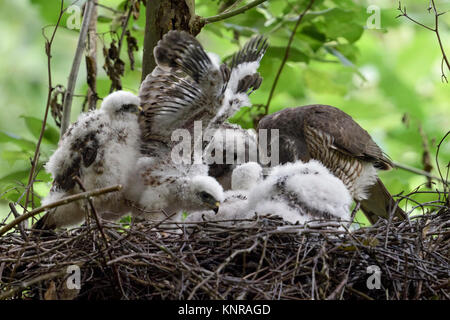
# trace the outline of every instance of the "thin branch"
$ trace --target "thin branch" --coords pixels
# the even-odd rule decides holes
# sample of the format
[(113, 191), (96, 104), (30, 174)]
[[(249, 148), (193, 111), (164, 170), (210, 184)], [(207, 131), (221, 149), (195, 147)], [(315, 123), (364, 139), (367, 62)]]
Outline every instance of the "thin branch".
[(91, 19), (92, 11), (93, 13), (94, 4), (92, 0), (88, 0), (78, 40), (78, 42), (71, 70), (68, 81), (67, 88), (64, 101), (63, 109), (63, 113), (61, 123), (60, 137), (61, 135), (61, 138), (68, 128), (70, 123), (70, 118), (73, 95), (77, 78), (82, 56), (84, 51), (87, 33)]
[(435, 33), (438, 40), (439, 46), (442, 54), (441, 71), (441, 77), (443, 82), (448, 82), (447, 78), (444, 72), (444, 61), (448, 69), (450, 72), (450, 63), (445, 52), (440, 35), (439, 30), (439, 17), (449, 11), (438, 13), (434, 0), (430, 0), (430, 6), (428, 9), (429, 12), (433, 10), (435, 17), (435, 23), (434, 28), (429, 27), (416, 20), (412, 18), (407, 14), (406, 7), (401, 8), (401, 4), (400, 0), (398, 10), (402, 13), (395, 18), (404, 17), (416, 24), (426, 29)]
[(427, 26), (412, 18), (408, 15), (406, 11), (406, 7), (405, 6), (402, 10), (401, 5), (401, 4), (399, 1), (399, 6), (398, 10), (403, 14), (401, 14), (396, 17), (397, 18), (404, 16), (405, 17), (414, 23), (422, 27), (431, 31), (435, 32), (435, 29), (432, 28)]
[[(98, 228), (105, 243), (106, 248), (109, 249), (109, 244), (105, 234), (99, 217), (92, 200), (89, 196), (87, 199)], [(74, 179), (79, 186), (80, 188), (83, 192), (87, 192), (82, 182), (79, 177), (75, 177)]]
[(197, 290), (208, 282), (214, 275), (218, 275), (222, 269), (228, 265), (234, 258), (236, 256), (243, 253), (250, 253), (257, 247), (258, 243), (258, 239), (256, 239), (252, 245), (250, 247), (237, 250), (234, 251), (231, 255), (227, 257), (223, 263), (212, 273), (202, 281), (196, 285), (190, 294), (187, 300), (192, 300)]
[(42, 281), (48, 280), (63, 276), (67, 273), (66, 270), (65, 270), (57, 272), (53, 272), (39, 276), (28, 281), (23, 282), (18, 285), (18, 286), (11, 289), (5, 292), (0, 295), (0, 300), (4, 300), (13, 296), (17, 293), (24, 290), (29, 287), (33, 285)]
[(120, 191), (122, 188), (121, 184), (109, 187), (96, 189), (90, 191), (77, 194), (69, 196), (55, 202), (42, 206), (22, 215), (0, 229), (0, 236), (1, 236), (18, 224), (29, 218), (34, 216), (37, 214), (47, 210), (79, 200), (104, 194), (112, 192)]
[(113, 12), (116, 13), (122, 13), (124, 12), (115, 9), (111, 7), (109, 7), (105, 5), (99, 3), (95, 3), (95, 6), (101, 7), (108, 10)]
[(296, 33), (297, 29), (306, 13), (310, 10), (315, 0), (310, 0), (309, 4), (307, 6), (304, 10), (298, 17), (296, 24), (293, 29), (286, 48), (285, 54), (277, 73), (273, 84), (271, 89), (267, 103), (265, 107), (265, 115), (269, 114), (268, 113), (270, 104), (281, 73), (288, 59), (290, 49)]
[[(109, 260), (113, 260), (112, 254), (110, 250), (110, 246), (107, 238), (104, 232), (102, 224), (96, 209), (90, 196), (87, 199), (93, 215), (97, 225), (97, 227), (105, 244), (105, 247), (109, 257)], [(121, 278), (116, 265), (113, 263), (113, 269), (117, 283), (118, 287), (121, 292), (123, 297), (127, 297), (123, 289)], [(87, 192), (80, 178), (76, 176), (74, 179), (79, 186), (82, 191)], [(107, 262), (106, 257), (105, 259), (104, 255), (102, 250), (101, 253), (106, 267)]]
[(347, 283), (348, 279), (348, 274), (346, 274), (343, 278), (342, 280), (335, 289), (326, 299), (327, 300), (335, 300), (337, 296), (342, 290)]
[(50, 40), (45, 37), (44, 30), (43, 33), (44, 37), (46, 40), (45, 46), (45, 50), (47, 57), (47, 62), (48, 84), (49, 88), (48, 91), (46, 107), (42, 124), (41, 130), (32, 162), (28, 181), (27, 183), (25, 200), (23, 213), (26, 213), (28, 203), (30, 190), (34, 180), (34, 176), (39, 157), (40, 151), (40, 147), (43, 137), (45, 130), (48, 115), (50, 107), (50, 103), (53, 89), (52, 85), (51, 68), (51, 47), (57, 30), (61, 21), (62, 16), (65, 10), (63, 9), (64, 5), (64, 0), (61, 0), (60, 12), (58, 18), (57, 22), (53, 30)]
[(399, 169), (401, 169), (410, 172), (420, 175), (422, 175), (428, 178), (433, 179), (439, 181), (443, 181), (442, 179), (427, 172), (423, 170), (413, 167), (401, 163), (395, 162), (394, 161), (394, 166)]
[(254, 0), (254, 1), (246, 5), (245, 5), (238, 9), (229, 12), (225, 12), (221, 14), (214, 16), (206, 18), (202, 18), (202, 21), (206, 24), (221, 21), (242, 13), (268, 0)]
[(226, 7), (227, 5), (224, 1), (219, 9), (219, 13), (224, 14), (222, 13), (227, 13), (235, 9), (243, 0), (234, 0), (234, 2), (230, 5), (227, 7)]
[(122, 26), (122, 32), (119, 40), (118, 47), (118, 55), (120, 58), (120, 53), (122, 46), (125, 33), (128, 26), (129, 21), (133, 11), (134, 2), (132, 2), (129, 9), (127, 16)]
[[(24, 224), (23, 223), (19, 223), (18, 227), (19, 229), (19, 231), (22, 237), (25, 241), (28, 241), (28, 237), (25, 232), (24, 228)], [(17, 211), (14, 205), (15, 204), (11, 202), (10, 201), (9, 206), (13, 214), (16, 219), (20, 217), (20, 215)]]

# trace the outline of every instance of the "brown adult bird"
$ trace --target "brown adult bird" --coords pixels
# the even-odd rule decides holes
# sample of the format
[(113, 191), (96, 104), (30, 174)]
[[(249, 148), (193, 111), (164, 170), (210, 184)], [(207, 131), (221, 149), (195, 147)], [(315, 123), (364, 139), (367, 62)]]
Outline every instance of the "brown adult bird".
[[(393, 210), (396, 217), (403, 219), (407, 217), (405, 212), (399, 207), (377, 175), (377, 170), (388, 170), (393, 168), (393, 163), (373, 140), (366, 130), (360, 126), (346, 113), (334, 107), (326, 105), (309, 105), (293, 108), (287, 108), (262, 118), (258, 125), (258, 133), (263, 129), (279, 129), (279, 163), (293, 162), (299, 159), (304, 162), (314, 159), (318, 160), (336, 176), (341, 179), (349, 190), (354, 199), (371, 223), (375, 223), (379, 217), (388, 218)], [(270, 130), (268, 130), (268, 148), (266, 152), (270, 155), (272, 139)]]

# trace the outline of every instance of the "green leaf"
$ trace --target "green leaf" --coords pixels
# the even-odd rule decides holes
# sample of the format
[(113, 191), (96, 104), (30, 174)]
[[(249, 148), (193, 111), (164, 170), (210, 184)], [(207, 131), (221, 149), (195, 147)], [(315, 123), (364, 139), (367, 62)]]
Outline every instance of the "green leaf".
[(355, 22), (357, 14), (353, 11), (340, 9), (341, 8), (334, 8), (328, 11), (321, 16), (324, 20), (320, 25), (323, 32), (331, 39), (345, 38), (348, 42), (352, 43), (358, 40), (362, 35), (364, 30), (363, 26)]
[(109, 23), (113, 21), (113, 18), (103, 15), (99, 15), (97, 19), (98, 22), (101, 23)]
[(364, 80), (366, 80), (365, 78), (354, 64), (336, 48), (334, 47), (329, 46), (325, 46), (326, 51), (338, 58), (341, 63), (345, 66), (350, 67), (356, 73)]
[(22, 170), (11, 173), (8, 174), (0, 178), (0, 185), (1, 187), (0, 189), (3, 193), (7, 187), (11, 187), (16, 185), (29, 177), (29, 169), (25, 169), (27, 170)]
[[(50, 24), (54, 25), (57, 21), (60, 13), (60, 1), (50, 0), (30, 0), (31, 4), (36, 8), (37, 8), (41, 16), (41, 17), (47, 22), (43, 24)], [(59, 25), (64, 28), (67, 27), (67, 19), (72, 15), (67, 11), (62, 15), (61, 20)], [(79, 1), (75, 4), (72, 5), (73, 1), (69, 1), (64, 3), (64, 9), (67, 10), (71, 5), (81, 8), (83, 1)], [(52, 32), (52, 28), (51, 26), (47, 32)]]
[(24, 151), (27, 151), (34, 150), (36, 147), (35, 143), (28, 140), (22, 138), (11, 133), (0, 131), (0, 143), (13, 143)]
[(303, 75), (306, 83), (309, 88), (315, 92), (320, 93), (330, 93), (343, 95), (347, 92), (347, 88), (343, 85), (339, 83), (334, 82), (330, 77), (330, 75), (326, 73), (321, 71), (308, 68)]
[[(28, 116), (23, 116), (19, 116), (24, 119), (27, 127), (33, 136), (38, 139), (40, 135), (42, 127), (42, 120), (41, 120), (37, 118)], [(44, 133), (43, 138), (46, 142), (56, 145), (58, 143), (59, 139), (59, 131), (55, 128), (51, 126), (47, 123), (46, 126)]]
[(122, 11), (126, 10), (125, 9), (125, 5), (127, 4), (128, 0), (123, 0), (125, 1), (119, 2), (121, 3), (117, 5), (116, 9)]
[(31, 152), (26, 153), (22, 151), (3, 150), (1, 154), (1, 158), (7, 161), (10, 166), (14, 165), (16, 161), (21, 160), (28, 160), (31, 155)]
[[(304, 62), (308, 63), (309, 61), (309, 57), (301, 51), (295, 47), (291, 47), (289, 52), (289, 56), (288, 61), (295, 62)], [(280, 59), (284, 57), (286, 49), (285, 47), (271, 47), (273, 46), (269, 47), (265, 56), (265, 58)]]
[[(0, 194), (3, 194), (2, 198), (10, 201), (17, 202), (22, 193), (25, 191), (25, 185), (27, 184), (30, 172), (29, 168), (21, 170), (19, 170), (8, 174), (0, 178)], [(40, 169), (35, 179), (36, 181), (51, 182), (51, 175), (44, 170)], [(38, 166), (40, 168), (42, 167), (42, 163), (39, 163)], [(39, 205), (38, 201), (35, 201), (35, 205)], [(22, 203), (24, 200), (22, 197)], [(18, 189), (16, 190), (12, 188)]]
[(120, 219), (120, 223), (131, 223), (131, 217), (132, 216), (128, 215), (126, 216), (125, 216)]

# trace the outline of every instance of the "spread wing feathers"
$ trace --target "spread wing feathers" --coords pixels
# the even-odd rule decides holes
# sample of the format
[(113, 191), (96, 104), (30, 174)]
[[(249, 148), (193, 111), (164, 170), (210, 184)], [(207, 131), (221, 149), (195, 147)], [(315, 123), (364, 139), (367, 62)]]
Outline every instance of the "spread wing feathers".
[(168, 31), (159, 42), (154, 51), (157, 68), (142, 82), (139, 94), (144, 111), (139, 120), (142, 132), (144, 145), (155, 140), (169, 143), (172, 130), (180, 128), (192, 129), (195, 120), (202, 121), (205, 127), (210, 127), (222, 123), (244, 105), (248, 105), (249, 101), (246, 92), (252, 88), (254, 90), (260, 86), (262, 79), (256, 71), (259, 66), (259, 62), (267, 49), (267, 41), (262, 37), (253, 38), (236, 55), (232, 63), (232, 70), (225, 64), (219, 65), (218, 58), (206, 53), (199, 42), (192, 36), (185, 31)]
[(237, 68), (241, 64), (247, 62), (252, 62), (256, 61), (259, 62), (262, 58), (267, 50), (268, 46), (267, 38), (261, 35), (251, 38), (244, 46), (243, 48), (233, 55), (232, 60), (230, 66), (231, 69)]
[(257, 36), (249, 40), (242, 49), (237, 52), (232, 58), (230, 66), (231, 70), (224, 96), (222, 107), (217, 114), (216, 118), (212, 122), (212, 126), (216, 126), (233, 116), (242, 106), (247, 106), (251, 104), (248, 96), (255, 90), (259, 88), (262, 82), (262, 78), (257, 71), (259, 67), (259, 63), (266, 51), (268, 46), (267, 41), (263, 36)]
[(155, 59), (158, 66), (168, 71), (173, 71), (177, 69), (181, 70), (191, 77), (195, 82), (199, 84), (202, 89), (214, 95), (219, 95), (223, 93), (229, 73), (225, 66), (219, 66), (217, 59), (211, 59), (212, 55), (211, 56), (206, 53), (200, 43), (191, 35), (184, 31), (171, 30), (163, 36), (163, 37), (158, 43), (154, 50)]
[(214, 106), (219, 103), (213, 99), (208, 99), (197, 83), (188, 78), (182, 78), (175, 74), (158, 69), (156, 77), (153, 73), (148, 75), (141, 85), (139, 93), (139, 96), (143, 110), (139, 117), (139, 121), (141, 128), (143, 142), (150, 141), (156, 138), (168, 143), (171, 137), (172, 131), (176, 129), (186, 128), (190, 129), (193, 125), (194, 120), (203, 120), (209, 113), (209, 109), (214, 110)]
[(158, 43), (154, 50), (154, 54), (156, 62), (161, 68), (170, 68), (175, 69), (179, 68), (198, 82), (201, 77), (208, 71), (212, 64), (211, 60), (204, 50), (199, 42), (191, 35), (184, 31), (179, 31), (171, 30), (163, 36), (163, 37)]
[(230, 66), (231, 70), (229, 85), (230, 86), (234, 87), (234, 93), (241, 93), (247, 92), (251, 89), (250, 93), (258, 89), (261, 84), (262, 79), (257, 71), (260, 61), (264, 55), (268, 47), (268, 43), (265, 37), (260, 35), (252, 38), (245, 44), (243, 48), (233, 55)]

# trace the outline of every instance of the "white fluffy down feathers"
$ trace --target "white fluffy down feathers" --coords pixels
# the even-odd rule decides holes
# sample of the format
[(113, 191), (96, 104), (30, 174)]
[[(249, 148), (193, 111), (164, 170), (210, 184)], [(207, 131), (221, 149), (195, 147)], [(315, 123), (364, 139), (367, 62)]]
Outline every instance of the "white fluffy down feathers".
[[(118, 184), (125, 184), (139, 154), (139, 142), (140, 132), (137, 120), (137, 109), (140, 101), (135, 95), (122, 91), (117, 91), (104, 99), (100, 109), (86, 113), (80, 115), (77, 121), (68, 130), (60, 141), (57, 149), (46, 164), (45, 169), (51, 174), (54, 181), (52, 189), (47, 197), (43, 199), (42, 204), (47, 204), (61, 198), (81, 191), (73, 179), (74, 176), (78, 176), (87, 190), (106, 187)], [(68, 205), (62, 206), (48, 213), (44, 221), (43, 228), (56, 228), (70, 226), (84, 221), (85, 211), (81, 200)], [(94, 204), (103, 217), (115, 219), (130, 211), (121, 191), (117, 193), (107, 194), (94, 198)], [(124, 105), (128, 106), (126, 110), (121, 109)]]
[(249, 207), (254, 209), (257, 214), (270, 214), (279, 215), (285, 220), (294, 223), (298, 222), (303, 223), (310, 220), (331, 219), (350, 220), (350, 207), (352, 200), (349, 192), (342, 182), (328, 171), (319, 161), (312, 160), (307, 163), (303, 163), (299, 161), (278, 166), (272, 169), (268, 177), (261, 183), (251, 190), (249, 197)]
[(246, 219), (256, 215), (264, 215), (269, 214), (279, 216), (285, 221), (302, 224), (312, 220), (327, 220), (331, 219), (345, 221), (350, 220), (350, 207), (352, 200), (349, 192), (342, 182), (328, 171), (320, 162), (313, 160), (307, 163), (298, 162), (275, 166), (263, 181), (262, 176), (262, 169), (257, 163), (247, 163), (237, 167), (233, 172), (233, 189), (225, 193), (225, 200), (216, 216), (209, 212), (196, 212), (186, 218), (186, 222), (198, 222), (204, 220), (215, 220)]
[[(143, 157), (139, 159), (135, 168), (130, 176), (129, 181), (125, 189), (127, 198), (133, 202), (133, 216), (146, 219), (157, 220), (161, 220), (172, 214), (181, 210), (187, 211), (202, 210), (216, 210), (218, 206), (224, 199), (223, 189), (219, 183), (213, 178), (206, 175), (207, 171), (206, 165), (197, 165), (190, 167), (174, 164), (168, 159), (164, 159), (153, 157)], [(178, 216), (174, 216), (172, 220), (178, 219)]]

